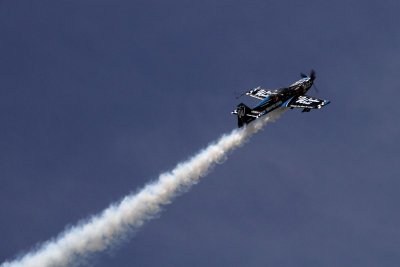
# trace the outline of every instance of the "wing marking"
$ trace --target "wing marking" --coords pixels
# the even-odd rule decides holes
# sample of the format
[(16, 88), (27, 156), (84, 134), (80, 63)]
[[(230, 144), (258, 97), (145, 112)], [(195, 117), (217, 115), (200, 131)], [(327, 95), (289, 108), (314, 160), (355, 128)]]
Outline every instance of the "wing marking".
[(291, 99), (287, 105), (287, 107), (296, 108), (318, 109), (319, 109), (326, 105), (330, 103), (331, 102), (327, 100), (323, 100), (316, 98), (304, 95), (300, 95)]
[(245, 93), (247, 95), (254, 98), (261, 100), (263, 100), (268, 97), (274, 94), (274, 92), (272, 90), (264, 89), (260, 87), (257, 87)]

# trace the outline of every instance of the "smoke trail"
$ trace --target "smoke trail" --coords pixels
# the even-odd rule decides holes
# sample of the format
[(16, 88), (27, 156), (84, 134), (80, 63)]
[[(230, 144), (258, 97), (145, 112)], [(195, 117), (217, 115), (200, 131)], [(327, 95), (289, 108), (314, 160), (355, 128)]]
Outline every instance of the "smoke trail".
[(109, 207), (100, 214), (83, 223), (61, 233), (58, 237), (45, 243), (38, 249), (27, 254), (23, 257), (10, 262), (4, 262), (0, 267), (55, 267), (71, 265), (94, 253), (103, 251), (122, 239), (126, 233), (139, 227), (146, 221), (152, 218), (160, 212), (162, 206), (170, 203), (173, 198), (181, 192), (197, 182), (203, 176), (217, 163), (224, 159), (229, 152), (243, 144), (248, 138), (261, 129), (268, 122), (277, 119), (284, 110), (280, 109), (256, 121), (244, 128), (233, 130), (230, 134), (224, 135), (216, 142), (211, 144), (196, 155), (185, 162), (179, 164), (170, 172), (161, 174), (158, 180), (147, 185), (136, 194), (128, 195), (120, 202)]

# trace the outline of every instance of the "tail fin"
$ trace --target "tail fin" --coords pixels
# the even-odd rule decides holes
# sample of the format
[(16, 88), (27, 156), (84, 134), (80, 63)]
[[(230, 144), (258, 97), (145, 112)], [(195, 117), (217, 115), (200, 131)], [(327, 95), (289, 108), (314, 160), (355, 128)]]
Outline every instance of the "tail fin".
[(254, 115), (250, 115), (252, 111), (253, 110), (241, 102), (237, 107), (232, 113), (233, 114), (237, 114), (238, 122), (238, 128), (243, 127), (244, 124), (247, 124), (256, 119)]

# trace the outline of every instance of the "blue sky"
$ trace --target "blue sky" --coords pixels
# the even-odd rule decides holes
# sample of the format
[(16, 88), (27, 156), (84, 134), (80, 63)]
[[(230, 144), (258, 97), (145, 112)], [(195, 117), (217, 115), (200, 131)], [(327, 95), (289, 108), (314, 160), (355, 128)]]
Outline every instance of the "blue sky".
[[(0, 119), (2, 124), (0, 158), (0, 263), (56, 235), (67, 227), (95, 213), (139, 188), (236, 126), (236, 119), (230, 113), (237, 103), (234, 94), (260, 85), (269, 88), (286, 86), (299, 78), (299, 73), (315, 68), (319, 93), (309, 91), (312, 96), (332, 100), (331, 104), (324, 109), (306, 114), (294, 110), (286, 113), (277, 123), (271, 125), (234, 153), (189, 192), (181, 196), (165, 209), (160, 218), (149, 222), (133, 237), (111, 252), (95, 256), (93, 266), (398, 266), (400, 262), (398, 246), (400, 240), (398, 204), (400, 200), (398, 122), (400, 115), (396, 102), (400, 95), (398, 78), (400, 37), (398, 28), (400, 3), (396, 1), (200, 1), (74, 1), (4, 1), (0, 2)], [(250, 99), (242, 99), (250, 106), (257, 103)]]

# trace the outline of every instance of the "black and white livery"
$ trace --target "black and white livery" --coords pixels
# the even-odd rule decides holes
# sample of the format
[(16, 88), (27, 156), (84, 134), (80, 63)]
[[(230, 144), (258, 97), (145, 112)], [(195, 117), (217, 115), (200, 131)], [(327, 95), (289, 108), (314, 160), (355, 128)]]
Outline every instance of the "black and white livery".
[(331, 102), (327, 100), (323, 100), (305, 95), (306, 92), (311, 88), (316, 77), (315, 72), (313, 69), (309, 75), (301, 74), (301, 79), (287, 87), (278, 89), (266, 89), (258, 87), (242, 94), (244, 94), (262, 101), (257, 106), (252, 109), (242, 103), (239, 104), (235, 110), (230, 113), (236, 114), (238, 119), (238, 127), (241, 127), (266, 114), (280, 107), (299, 108), (303, 108), (302, 112), (308, 112), (312, 109), (320, 109)]

